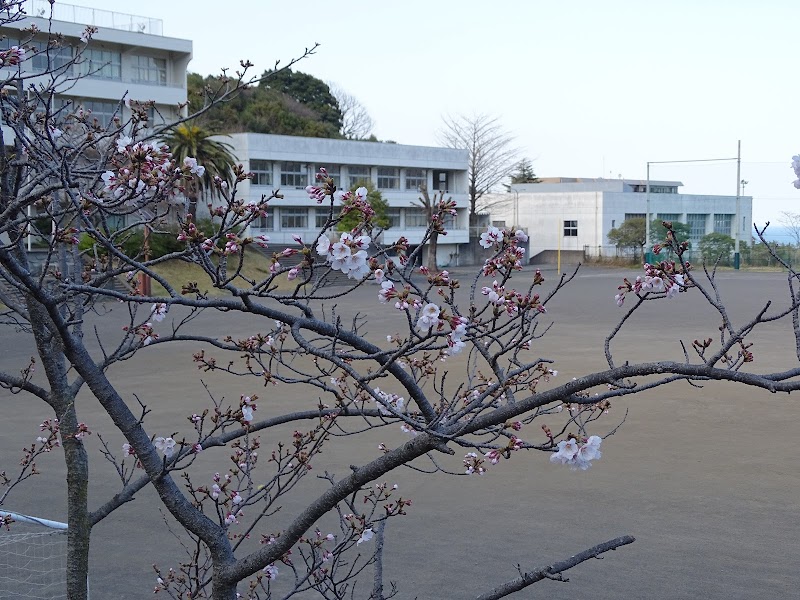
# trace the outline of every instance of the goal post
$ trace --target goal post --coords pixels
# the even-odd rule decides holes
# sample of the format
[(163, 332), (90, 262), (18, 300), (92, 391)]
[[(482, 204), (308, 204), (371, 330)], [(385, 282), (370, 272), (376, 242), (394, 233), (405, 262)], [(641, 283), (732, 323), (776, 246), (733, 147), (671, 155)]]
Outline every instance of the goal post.
[(45, 600), (66, 599), (67, 531), (67, 524), (56, 521), (0, 510), (0, 521), (7, 517), (13, 521), (7, 526), (0, 527), (0, 598), (12, 600)]

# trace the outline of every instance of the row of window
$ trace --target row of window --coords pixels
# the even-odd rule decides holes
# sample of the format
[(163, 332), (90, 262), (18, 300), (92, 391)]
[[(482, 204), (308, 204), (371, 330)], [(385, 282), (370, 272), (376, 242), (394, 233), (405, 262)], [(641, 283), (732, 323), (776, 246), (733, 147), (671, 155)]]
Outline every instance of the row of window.
[[(110, 50), (88, 47), (83, 49), (77, 63), (69, 65), (75, 56), (76, 49), (68, 46), (48, 49), (45, 42), (35, 41), (30, 44), (33, 56), (30, 60), (30, 68), (35, 71), (53, 70), (57, 72), (63, 70), (65, 74), (76, 76), (86, 76), (114, 80), (122, 80), (122, 55), (120, 51)], [(133, 82), (167, 86), (167, 59), (143, 55), (134, 55), (130, 57), (131, 78)], [(21, 44), (19, 40), (7, 38), (1, 42), (3, 48)]]
[[(689, 238), (693, 240), (698, 240), (706, 234), (706, 227), (709, 214), (692, 214), (690, 213), (686, 215), (686, 223), (689, 228)], [(728, 235), (732, 235), (733, 220), (735, 215), (715, 213), (713, 216), (713, 233), (722, 233)], [(652, 216), (660, 221), (682, 221), (682, 215), (678, 213), (660, 213)], [(638, 218), (645, 218), (645, 213), (625, 213), (625, 219)], [(744, 222), (747, 218), (743, 218), (743, 229), (744, 227)]]
[[(377, 188), (383, 190), (398, 190), (417, 191), (427, 182), (427, 173), (426, 169), (412, 168), (377, 167)], [(351, 165), (344, 166), (334, 165), (326, 167), (328, 174), (333, 180), (337, 188), (350, 188), (371, 180), (371, 166)], [(310, 176), (309, 167), (301, 163), (289, 162), (278, 163), (280, 187), (287, 187), (304, 188), (308, 183)], [(255, 159), (249, 160), (250, 170), (253, 174), (252, 184), (259, 186), (273, 186), (274, 169), (271, 161)], [(342, 181), (346, 182), (347, 186), (342, 186)]]
[[(650, 193), (659, 194), (677, 194), (678, 190), (677, 186), (650, 185)], [(647, 189), (647, 184), (632, 184), (631, 188), (633, 192), (646, 193)]]
[[(317, 210), (311, 215), (308, 208), (296, 207), (281, 207), (279, 212), (278, 221), (280, 225), (280, 230), (309, 230), (309, 223), (313, 220), (315, 229), (320, 229), (325, 226), (329, 214), (325, 211)], [(389, 221), (388, 228), (400, 228), (402, 223), (402, 216), (405, 217), (405, 229), (424, 229), (428, 227), (429, 223), (426, 210), (419, 208), (388, 208), (386, 215)], [(266, 216), (260, 218), (258, 225), (261, 229), (270, 230), (275, 230), (276, 219), (274, 209), (269, 209)], [(444, 222), (445, 228), (453, 229), (455, 225), (455, 217), (447, 215)]]

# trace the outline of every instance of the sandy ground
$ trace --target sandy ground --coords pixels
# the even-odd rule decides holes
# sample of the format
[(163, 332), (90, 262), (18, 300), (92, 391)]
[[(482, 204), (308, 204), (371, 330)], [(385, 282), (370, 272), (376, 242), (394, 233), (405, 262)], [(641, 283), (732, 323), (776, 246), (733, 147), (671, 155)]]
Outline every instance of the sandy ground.
[[(524, 569), (546, 564), (622, 534), (635, 535), (637, 543), (570, 571), (570, 583), (543, 582), (513, 597), (563, 599), (676, 598), (726, 599), (800, 597), (797, 557), (800, 552), (800, 521), (797, 517), (800, 473), (792, 453), (800, 407), (793, 397), (712, 382), (699, 390), (680, 382), (614, 404), (610, 420), (596, 431), (602, 434), (630, 410), (622, 429), (603, 443), (604, 457), (585, 473), (551, 465), (541, 453), (517, 455), (480, 477), (424, 476), (405, 469), (386, 479), (415, 501), (407, 517), (393, 520), (387, 528), (387, 576), (400, 584), (399, 598), (469, 598), (516, 575), (517, 564)], [(151, 491), (146, 489), (93, 531), (91, 586), (93, 600), (152, 597), (154, 561), (167, 568), (181, 559), (177, 540), (165, 529)], [(603, 367), (602, 340), (622, 313), (612, 302), (617, 283), (628, 271), (585, 269), (551, 306), (548, 316), (555, 324), (532, 354), (555, 359), (560, 381)], [(191, 356), (196, 346), (153, 347), (114, 369), (113, 377), (124, 397), (132, 402), (135, 393), (154, 410), (147, 424), (154, 434), (188, 431), (186, 416), (208, 404)], [(647, 306), (614, 345), (616, 362), (683, 358), (679, 341), (718, 335), (719, 319), (696, 293)], [(0, 428), (0, 469), (13, 474), (20, 448), (38, 435), (38, 423), (49, 414), (38, 401), (3, 390), (0, 394), (4, 424)], [(740, 323), (770, 299), (786, 306), (785, 276), (774, 273), (727, 273), (719, 275), (719, 286), (733, 318)], [(6, 508), (56, 519), (64, 519), (63, 465), (58, 453), (39, 461), (44, 474), (12, 494)], [(287, 386), (266, 391), (247, 381), (203, 375), (213, 391), (233, 399), (248, 391), (262, 394), (259, 417), (317, 404), (315, 395)], [(752, 336), (756, 370), (777, 371), (797, 363), (789, 324), (768, 324)], [(402, 444), (403, 435), (393, 428), (328, 448), (314, 468), (344, 473), (349, 465), (377, 457), (376, 443)], [(108, 463), (99, 455), (97, 434), (88, 439), (92, 462), (91, 506), (97, 506), (120, 485)], [(382, 337), (387, 323), (372, 286), (339, 304), (344, 315), (361, 309), (376, 318), (369, 333)], [(17, 372), (34, 350), (26, 336), (3, 331), (0, 368)], [(85, 394), (79, 401), (80, 417), (116, 449), (123, 443), (93, 399)], [(201, 324), (216, 333), (246, 334), (258, 329), (251, 318), (233, 317), (223, 332), (221, 315), (208, 315)], [(202, 474), (225, 469), (223, 455), (204, 457), (196, 472)], [(111, 305), (115, 312), (99, 331), (111, 336), (121, 324), (121, 306)], [(320, 481), (307, 477), (299, 493), (308, 498), (324, 489)], [(539, 421), (521, 433), (522, 438), (539, 439)], [(265, 446), (287, 434), (280, 431), (262, 435)], [(295, 514), (301, 505), (286, 505), (284, 514)], [(450, 465), (458, 468), (462, 450)]]

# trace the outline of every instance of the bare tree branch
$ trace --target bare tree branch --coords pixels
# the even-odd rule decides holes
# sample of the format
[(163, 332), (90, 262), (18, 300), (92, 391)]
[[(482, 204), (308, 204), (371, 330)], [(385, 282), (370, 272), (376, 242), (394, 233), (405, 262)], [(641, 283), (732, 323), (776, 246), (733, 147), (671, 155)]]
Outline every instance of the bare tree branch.
[(561, 576), (562, 573), (592, 558), (597, 558), (604, 553), (634, 542), (634, 537), (627, 535), (597, 545), (572, 556), (570, 558), (525, 572), (520, 577), (498, 586), (491, 591), (477, 597), (477, 600), (497, 600), (519, 591), (533, 584), (546, 579), (554, 579), (560, 581), (569, 581)]

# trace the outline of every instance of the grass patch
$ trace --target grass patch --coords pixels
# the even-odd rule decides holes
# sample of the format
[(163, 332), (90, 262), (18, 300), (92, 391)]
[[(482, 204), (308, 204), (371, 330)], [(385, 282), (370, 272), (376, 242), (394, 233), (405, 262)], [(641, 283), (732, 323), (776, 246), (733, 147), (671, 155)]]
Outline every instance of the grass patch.
[[(207, 275), (201, 268), (194, 264), (176, 260), (172, 260), (157, 266), (153, 270), (166, 280), (178, 293), (187, 282), (197, 282), (199, 289), (203, 292), (207, 292), (209, 296), (216, 297), (230, 295), (227, 291), (211, 286)], [(270, 259), (258, 252), (251, 252), (246, 255), (242, 271), (242, 275), (250, 280), (260, 281), (269, 276)], [(279, 290), (289, 290), (295, 288), (285, 275), (278, 278), (277, 284)], [(166, 289), (154, 279), (152, 285), (152, 295), (166, 295)], [(238, 257), (228, 258), (228, 276), (232, 275), (238, 267)], [(233, 281), (233, 284), (239, 287), (250, 287), (249, 283), (240, 277)]]

